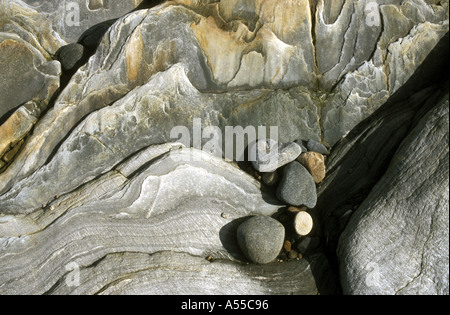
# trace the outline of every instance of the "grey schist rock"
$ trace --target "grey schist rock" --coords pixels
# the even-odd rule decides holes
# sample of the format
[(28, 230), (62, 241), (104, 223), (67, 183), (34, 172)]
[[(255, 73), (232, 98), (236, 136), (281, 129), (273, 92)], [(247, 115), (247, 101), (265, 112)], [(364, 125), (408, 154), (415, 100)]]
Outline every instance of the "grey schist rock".
[[(214, 275), (207, 287), (229, 295), (234, 292), (259, 293), (314, 293), (337, 287), (324, 254), (310, 264), (301, 260), (289, 265), (289, 271), (271, 266), (242, 266), (235, 232), (243, 217), (259, 214), (269, 215), (283, 206), (272, 196), (262, 192), (258, 184), (220, 159), (207, 159), (207, 163), (175, 161), (168, 153), (179, 139), (170, 137), (173, 126), (185, 126), (192, 134), (193, 118), (201, 119), (203, 127), (217, 127), (223, 133), (226, 127), (278, 126), (279, 143), (289, 143), (298, 139), (312, 139), (331, 147), (352, 134), (355, 127), (373, 114), (408, 81), (448, 30), (448, 1), (406, 1), (388, 0), (377, 6), (370, 0), (301, 1), (164, 1), (155, 6), (139, 1), (29, 1), (9, 0), (0, 2), (0, 90), (0, 230), (0, 293), (15, 293), (205, 293), (204, 278)], [(59, 47), (78, 42), (95, 52), (59, 91), (61, 66), (54, 56)], [(314, 207), (316, 190), (313, 183), (297, 202)], [(283, 176), (293, 181), (282, 190), (290, 190), (306, 183), (295, 176)], [(393, 123), (400, 127), (395, 139), (408, 129), (400, 124), (406, 119), (399, 113)], [(75, 270), (80, 270), (80, 286), (68, 286), (71, 282)], [(330, 157), (330, 181), (336, 177), (336, 160)], [(335, 191), (329, 189), (329, 202), (344, 202)], [(349, 137), (357, 144), (371, 136), (361, 131), (357, 138)], [(162, 271), (167, 269), (167, 284), (157, 283)], [(355, 178), (350, 175), (343, 187), (351, 194), (348, 184)], [(242, 280), (239, 290), (228, 277)], [(351, 144), (337, 153), (353, 152)], [(186, 278), (180, 279), (179, 270), (186, 271)], [(190, 258), (184, 269), (179, 267), (186, 260)], [(161, 145), (155, 154), (153, 145)], [(202, 158), (205, 152), (193, 154)], [(188, 154), (182, 150), (178, 158)], [(292, 273), (301, 275), (301, 282)]]
[[(9, 28), (15, 31), (29, 32), (27, 34), (35, 34), (45, 48), (56, 46), (58, 42), (72, 43), (77, 42), (82, 33), (93, 26), (107, 20), (116, 19), (130, 12), (141, 4), (143, 0), (127, 0), (119, 1), (97, 0), (74, 0), (68, 1), (46, 0), (37, 2), (30, 0), (21, 1), (15, 0), (9, 0), (2, 4), (2, 10), (6, 16), (11, 16), (11, 19)], [(31, 18), (35, 18), (35, 23), (24, 27), (20, 30), (19, 26)]]
[(352, 216), (387, 170), (400, 145), (416, 123), (426, 115), (428, 111), (448, 95), (448, 81), (436, 75), (441, 69), (446, 68), (446, 60), (448, 60), (448, 35), (440, 42), (413, 76), (393, 97), (370, 117), (362, 122), (333, 148), (327, 160), (327, 175), (322, 183), (318, 187), (318, 199), (316, 211), (321, 219), (320, 231), (323, 245), (331, 260), (337, 262), (336, 251), (340, 237)]
[(447, 94), (434, 109), (424, 116), (402, 143), (395, 156), (387, 172), (372, 190), (370, 194), (352, 217), (340, 239), (338, 253), (342, 287), (346, 294), (449, 294), (449, 196), (448, 192), (449, 182), (449, 99)]
[[(199, 293), (215, 288), (220, 292), (243, 292), (244, 288), (254, 293), (292, 293), (317, 294), (317, 289), (307, 263), (303, 260), (289, 265), (289, 271), (278, 265), (265, 267), (253, 266), (243, 267), (239, 260), (243, 258), (237, 242), (236, 229), (242, 219), (251, 215), (271, 216), (280, 208), (271, 197), (262, 193), (257, 181), (231, 164), (198, 150), (186, 148), (179, 144), (167, 144), (147, 148), (98, 178), (67, 194), (55, 197), (48, 205), (26, 216), (2, 215), (0, 227), (2, 254), (0, 261), (0, 293), (5, 294), (22, 294), (113, 293), (162, 294)], [(153, 285), (163, 271), (168, 282), (177, 281), (176, 287), (165, 284)], [(73, 270), (79, 270), (79, 281), (76, 286), (73, 281)], [(195, 287), (208, 275), (213, 275), (204, 286)], [(242, 288), (228, 277), (233, 273), (240, 281)], [(138, 284), (128, 282), (134, 275), (139, 278)], [(210, 263), (205, 259), (210, 256), (221, 261)], [(117, 284), (119, 278), (123, 284), (129, 283), (125, 287)], [(294, 283), (288, 279), (297, 273)], [(275, 273), (278, 280), (273, 281)]]
[(59, 76), (61, 72), (61, 65), (56, 61), (47, 61), (40, 51), (16, 35), (0, 32), (0, 121), (7, 119), (13, 111), (28, 101), (35, 101), (39, 106), (39, 111), (44, 111), (49, 103), (52, 96), (59, 87)]

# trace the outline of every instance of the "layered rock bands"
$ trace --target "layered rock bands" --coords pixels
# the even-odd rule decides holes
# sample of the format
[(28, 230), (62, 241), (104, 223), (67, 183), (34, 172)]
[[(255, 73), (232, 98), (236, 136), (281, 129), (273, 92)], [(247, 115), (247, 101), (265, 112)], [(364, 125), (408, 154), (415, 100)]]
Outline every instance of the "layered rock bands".
[[(125, 1), (36, 1), (0, 0), (0, 294), (153, 293), (292, 294), (340, 293), (341, 289), (346, 293), (448, 293), (448, 244), (441, 245), (442, 230), (448, 234), (448, 178), (448, 121), (448, 92), (419, 76), (420, 89), (401, 92), (448, 31), (449, 1), (402, 0), (371, 1), (329, 0)], [(174, 126), (185, 126), (191, 131), (194, 118), (223, 132), (226, 126), (277, 126), (280, 144), (306, 139), (333, 149), (329, 159), (330, 179), (315, 178), (318, 188), (318, 214), (339, 212), (349, 199), (328, 192), (340, 191), (334, 179), (342, 179), (338, 166), (353, 152), (352, 163), (370, 161), (374, 156), (360, 154), (372, 133), (388, 139), (375, 118), (390, 116), (385, 104), (398, 94), (405, 95), (394, 104), (415, 103), (406, 117), (396, 113), (406, 108), (393, 106), (393, 115), (401, 122), (408, 122), (395, 139), (401, 145), (396, 153), (389, 146), (389, 154), (381, 157), (390, 168), (379, 167), (369, 184), (359, 182), (356, 191), (373, 188), (347, 226), (322, 221), (323, 226), (333, 226), (324, 250), (311, 256), (309, 260), (297, 260), (279, 265), (246, 264), (235, 233), (244, 218), (255, 215), (273, 216), (289, 203), (277, 199), (275, 193), (228, 161), (196, 149), (183, 146), (170, 136)], [(375, 280), (366, 277), (370, 266), (378, 267)], [(385, 279), (393, 271), (403, 274), (391, 281)], [(400, 235), (394, 230), (400, 226), (409, 232)], [(338, 248), (338, 257), (330, 257), (329, 252)], [(328, 234), (319, 229), (314, 237)], [(405, 262), (411, 252), (417, 258)], [(436, 95), (426, 103), (425, 97)]]

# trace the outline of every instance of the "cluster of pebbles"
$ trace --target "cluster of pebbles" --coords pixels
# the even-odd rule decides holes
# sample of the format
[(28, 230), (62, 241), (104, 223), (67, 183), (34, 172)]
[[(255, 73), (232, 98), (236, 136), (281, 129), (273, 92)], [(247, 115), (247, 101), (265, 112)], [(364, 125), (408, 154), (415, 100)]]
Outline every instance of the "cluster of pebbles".
[(237, 234), (238, 243), (242, 251), (250, 261), (260, 264), (266, 264), (275, 260), (282, 261), (287, 261), (295, 259), (300, 259), (306, 254), (317, 248), (320, 244), (320, 239), (310, 235), (313, 229), (313, 218), (309, 210), (315, 207), (317, 200), (316, 185), (323, 181), (326, 175), (325, 158), (329, 153), (328, 149), (322, 144), (313, 140), (304, 141), (299, 140), (281, 145), (273, 140), (269, 139), (265, 141), (256, 143), (256, 159), (252, 163), (256, 172), (255, 176), (261, 180), (265, 185), (273, 188), (278, 199), (286, 205), (286, 210), (278, 213), (272, 217), (264, 216), (255, 216), (245, 221), (238, 227)]

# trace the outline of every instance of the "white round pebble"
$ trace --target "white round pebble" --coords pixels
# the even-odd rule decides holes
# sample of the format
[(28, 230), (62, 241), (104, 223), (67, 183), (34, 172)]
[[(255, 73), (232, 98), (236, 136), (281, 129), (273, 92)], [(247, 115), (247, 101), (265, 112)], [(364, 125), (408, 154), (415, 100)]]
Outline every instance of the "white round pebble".
[(296, 231), (298, 235), (303, 236), (304, 236), (308, 235), (311, 231), (313, 227), (313, 220), (309, 213), (306, 212), (306, 211), (302, 211), (297, 214), (295, 218), (294, 225)]

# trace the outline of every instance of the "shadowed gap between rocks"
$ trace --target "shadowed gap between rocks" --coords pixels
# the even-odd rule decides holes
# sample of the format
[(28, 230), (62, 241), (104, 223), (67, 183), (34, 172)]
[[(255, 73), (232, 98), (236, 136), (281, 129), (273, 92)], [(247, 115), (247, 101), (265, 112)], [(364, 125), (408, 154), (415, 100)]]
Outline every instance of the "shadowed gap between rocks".
[(367, 196), (386, 171), (398, 147), (415, 125), (427, 112), (433, 108), (437, 99), (448, 91), (449, 67), (449, 34), (447, 33), (409, 80), (379, 109), (375, 113), (355, 127), (347, 136), (335, 145), (327, 162), (327, 176), (322, 184), (318, 188), (318, 199), (316, 210), (319, 217), (319, 227), (322, 240), (322, 247), (330, 263), (334, 277), (338, 276), (336, 249), (340, 235), (346, 226), (351, 215)]
[[(13, 158), (1, 168), (0, 169), (0, 173), (1, 173), (7, 170), (10, 164), (14, 162), (16, 156), (17, 157), (25, 147), (28, 139), (33, 133), (37, 122), (36, 122), (24, 137), (18, 142), (23, 141), (20, 148), (19, 149), (15, 154)], [(43, 117), (48, 110), (54, 106), (59, 95), (61, 90), (59, 88), (52, 96), (49, 100), (48, 104), (45, 110), (43, 110), (38, 118)], [(17, 111), (17, 109), (25, 105), (28, 102), (25, 102), (18, 107), (5, 114), (1, 119), (0, 117), (0, 126), (6, 122), (10, 117), (13, 114)]]
[(247, 217), (242, 217), (234, 220), (225, 225), (220, 229), (219, 233), (219, 237), (221, 242), (223, 246), (231, 256), (235, 259), (246, 263), (250, 262), (245, 256), (238, 244), (237, 235), (237, 230), (240, 225), (252, 217), (253, 216), (245, 216)]

